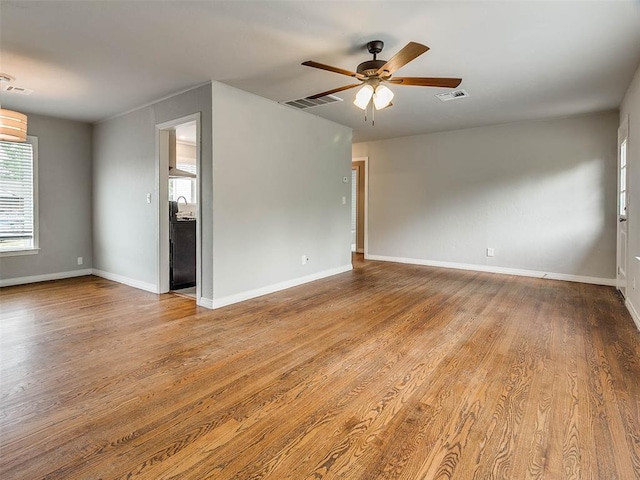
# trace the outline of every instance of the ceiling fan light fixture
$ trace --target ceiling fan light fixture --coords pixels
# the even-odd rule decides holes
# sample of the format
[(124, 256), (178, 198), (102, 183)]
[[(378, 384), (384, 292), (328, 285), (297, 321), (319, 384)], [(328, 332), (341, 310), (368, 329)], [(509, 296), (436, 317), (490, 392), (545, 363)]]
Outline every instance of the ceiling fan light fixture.
[(376, 89), (373, 97), (373, 101), (376, 109), (380, 110), (387, 107), (391, 102), (394, 96), (394, 94), (389, 88), (384, 85), (379, 85)]
[(353, 103), (358, 107), (365, 110), (371, 99), (374, 93), (374, 88), (370, 85), (366, 84), (360, 89), (356, 95), (355, 99)]
[(25, 142), (27, 135), (27, 116), (18, 112), (6, 109), (0, 108), (0, 141), (19, 142)]

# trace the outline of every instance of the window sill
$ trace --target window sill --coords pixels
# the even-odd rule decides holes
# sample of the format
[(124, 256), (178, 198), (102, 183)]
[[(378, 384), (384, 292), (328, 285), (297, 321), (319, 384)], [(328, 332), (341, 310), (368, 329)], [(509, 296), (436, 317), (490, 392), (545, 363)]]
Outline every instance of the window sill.
[(22, 249), (10, 250), (0, 251), (0, 257), (18, 256), (39, 254), (40, 248), (24, 248), (26, 249)]

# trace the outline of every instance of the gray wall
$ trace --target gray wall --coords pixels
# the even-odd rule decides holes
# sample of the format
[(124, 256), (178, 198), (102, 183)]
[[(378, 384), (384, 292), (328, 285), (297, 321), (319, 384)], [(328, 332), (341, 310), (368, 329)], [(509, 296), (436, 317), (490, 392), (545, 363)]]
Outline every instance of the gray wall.
[[(219, 83), (212, 82), (213, 95), (214, 233), (214, 300), (235, 295), (314, 274), (350, 265), (350, 183), (342, 183), (342, 176), (351, 177), (351, 129)], [(307, 265), (301, 264), (302, 254), (311, 257)], [(346, 205), (341, 204), (343, 195), (347, 200)]]
[[(39, 186), (38, 192), (39, 210), (39, 236), (40, 252), (35, 255), (0, 257), (0, 280), (25, 277), (57, 274), (92, 268), (91, 215), (91, 125), (84, 123), (28, 114), (28, 134), (38, 137), (38, 164)], [(84, 265), (77, 265), (77, 257), (83, 257)]]
[(640, 280), (640, 263), (638, 259), (640, 255), (640, 208), (638, 200), (640, 196), (640, 67), (636, 73), (633, 80), (628, 89), (620, 109), (620, 124), (627, 116), (629, 129), (628, 138), (628, 185), (630, 200), (628, 207), (628, 236), (627, 281), (628, 287), (626, 291), (627, 299), (632, 305), (638, 326), (640, 329), (640, 319), (638, 315), (640, 311), (640, 284), (633, 288), (634, 281)]
[[(619, 115), (614, 111), (569, 118), (519, 123), (415, 136), (354, 145), (353, 156), (369, 156), (369, 255), (509, 268), (610, 279), (615, 277), (616, 229), (616, 135)], [(495, 256), (490, 258), (485, 255), (488, 247), (495, 248)]]
[[(217, 299), (245, 293), (350, 264), (349, 235), (349, 203), (342, 205), (342, 196), (349, 198), (350, 184), (342, 183), (342, 176), (350, 176), (351, 129), (295, 110), (216, 82), (95, 125), (94, 130), (93, 167), (93, 216), (94, 268), (148, 286), (157, 281), (156, 220), (156, 194), (155, 124), (202, 111), (202, 262), (202, 294), (205, 299)], [(310, 263), (303, 266), (300, 259), (303, 254), (310, 256)], [(145, 202), (148, 192), (153, 196), (151, 205)]]
[[(156, 285), (158, 272), (156, 242), (157, 215), (156, 211), (157, 195), (155, 125), (201, 111), (202, 170), (200, 174), (203, 186), (212, 184), (211, 155), (211, 86), (208, 84), (121, 116), (94, 125), (93, 160), (93, 218), (94, 268), (105, 272), (149, 285)], [(212, 222), (202, 222), (203, 246), (202, 296), (210, 299), (213, 291), (212, 278)], [(201, 208), (203, 218), (212, 218), (211, 190), (203, 187)], [(152, 193), (152, 201), (149, 205), (146, 200), (147, 193)]]

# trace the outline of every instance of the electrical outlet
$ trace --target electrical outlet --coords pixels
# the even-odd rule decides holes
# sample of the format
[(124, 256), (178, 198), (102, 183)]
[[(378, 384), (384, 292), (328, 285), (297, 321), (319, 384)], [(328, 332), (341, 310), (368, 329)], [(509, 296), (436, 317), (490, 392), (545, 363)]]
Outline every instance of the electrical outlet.
[(308, 263), (309, 261), (309, 257), (305, 255), (302, 255), (302, 257), (301, 261), (302, 265), (304, 265)]
[(83, 257), (77, 257), (77, 265), (83, 265)]
[(487, 249), (486, 253), (487, 257), (493, 257), (494, 255), (494, 248), (487, 248)]
[(346, 205), (346, 197), (344, 196), (342, 196), (342, 205)]

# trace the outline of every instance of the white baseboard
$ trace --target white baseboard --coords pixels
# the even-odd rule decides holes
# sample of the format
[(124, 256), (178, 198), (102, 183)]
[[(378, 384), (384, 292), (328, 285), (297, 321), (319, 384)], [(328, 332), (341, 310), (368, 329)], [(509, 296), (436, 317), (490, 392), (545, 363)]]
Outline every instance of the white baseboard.
[(81, 270), (77, 270), (47, 274), (14, 278), (0, 280), (0, 287), (4, 287), (25, 284), (69, 278), (91, 275), (93, 271), (90, 269), (85, 269)]
[(155, 284), (148, 283), (133, 279), (127, 277), (112, 273), (103, 271), (97, 269), (93, 269), (92, 274), (96, 276), (110, 280), (143, 290), (153, 293), (158, 293), (158, 290)]
[(555, 273), (512, 268), (460, 263), (438, 261), (397, 257), (374, 255), (366, 255), (365, 258), (369, 260), (375, 260), (409, 264), (466, 270), (502, 274), (567, 281), (610, 286), (616, 286), (616, 279), (611, 279), (576, 275)]
[(196, 302), (198, 306), (201, 306), (209, 309), (213, 309), (214, 307), (214, 301), (211, 299), (203, 297), (202, 297)]
[(635, 308), (629, 299), (627, 298), (625, 301), (625, 305), (631, 316), (638, 330), (640, 330), (640, 316)]
[(216, 299), (213, 300), (213, 308), (217, 309), (222, 307), (247, 300), (300, 285), (331, 276), (349, 271), (353, 269), (352, 265), (348, 264), (332, 269), (326, 270), (309, 275), (286, 281), (260, 288)]

